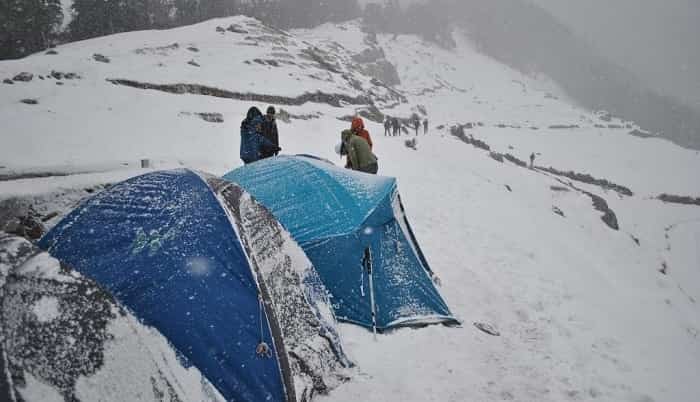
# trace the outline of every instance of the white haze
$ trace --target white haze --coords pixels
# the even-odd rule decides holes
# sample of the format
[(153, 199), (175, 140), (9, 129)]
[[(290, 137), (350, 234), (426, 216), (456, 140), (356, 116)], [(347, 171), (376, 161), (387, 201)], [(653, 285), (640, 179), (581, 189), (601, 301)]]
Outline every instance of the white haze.
[(594, 0), (586, 1), (562, 0), (398, 0), (403, 5), (419, 2), (446, 8), (456, 27), (465, 29), (483, 53), (525, 73), (550, 77), (579, 105), (595, 110), (603, 109), (639, 124), (647, 130), (661, 135), (685, 147), (700, 149), (700, 48), (696, 43), (700, 33), (696, 20), (700, 21), (700, 3), (695, 0), (674, 0), (663, 2), (648, 0)]
[[(629, 71), (659, 94), (672, 96), (700, 111), (700, 46), (697, 41), (700, 36), (700, 2), (696, 0), (545, 0), (525, 0), (543, 8), (604, 56)], [(430, 2), (430, 0), (398, 0), (403, 6), (415, 2)], [(383, 1), (361, 0), (360, 4)]]
[(700, 46), (697, 41), (700, 36), (700, 3), (696, 0), (588, 0), (584, 1), (570, 0), (529, 0), (544, 8), (588, 42), (604, 56), (632, 72), (652, 89), (663, 94), (676, 97), (695, 109), (700, 111)]

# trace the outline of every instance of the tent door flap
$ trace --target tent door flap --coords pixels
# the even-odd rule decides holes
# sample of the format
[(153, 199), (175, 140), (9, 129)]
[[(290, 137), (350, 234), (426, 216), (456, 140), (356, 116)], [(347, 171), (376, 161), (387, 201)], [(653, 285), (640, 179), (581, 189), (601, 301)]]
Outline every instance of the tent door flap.
[(371, 248), (366, 246), (364, 253), (362, 261), (362, 265), (365, 271), (367, 272), (369, 280), (370, 301), (371, 309), (372, 327), (373, 329), (374, 339), (376, 340), (377, 327), (376, 322), (376, 310), (374, 290), (373, 281), (373, 266)]

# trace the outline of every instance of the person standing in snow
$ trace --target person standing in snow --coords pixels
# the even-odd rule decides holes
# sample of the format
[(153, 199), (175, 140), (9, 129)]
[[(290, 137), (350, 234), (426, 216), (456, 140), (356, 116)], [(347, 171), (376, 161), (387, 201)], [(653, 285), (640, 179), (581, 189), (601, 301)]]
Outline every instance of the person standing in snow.
[(400, 128), (400, 124), (398, 118), (394, 117), (391, 122), (392, 124), (393, 136), (398, 136), (399, 134)]
[(416, 135), (417, 137), (419, 133), (420, 124), (420, 120), (417, 118), (415, 118), (413, 122), (414, 127)]
[(387, 116), (384, 122), (385, 134), (385, 136), (389, 136), (390, 134), (390, 130), (392, 125), (392, 121), (390, 117)]
[(265, 117), (261, 127), (261, 134), (274, 146), (263, 146), (261, 150), (261, 158), (265, 158), (278, 155), (278, 154), (281, 149), (279, 146), (279, 139), (278, 130), (275, 117), (276, 111), (273, 106), (268, 106)]
[(260, 111), (257, 107), (251, 107), (248, 112), (246, 117), (242, 122), (240, 132), (241, 137), (240, 148), (240, 159), (246, 164), (254, 162), (262, 158), (262, 148), (281, 150), (273, 144), (262, 135), (262, 125), (265, 119)]
[(423, 122), (424, 131), (424, 135), (426, 135), (428, 133), (428, 129), (429, 123), (427, 117)]
[(378, 173), (378, 159), (373, 153), (369, 144), (364, 138), (358, 135), (352, 130), (344, 130), (341, 134), (342, 147), (347, 154), (347, 163), (346, 168), (367, 173), (374, 174)]
[(370, 150), (373, 148), (373, 143), (370, 136), (369, 132), (365, 128), (363, 120), (359, 117), (352, 118), (351, 127), (351, 131), (358, 136), (366, 140), (369, 146)]
[(533, 169), (534, 167), (535, 153), (533, 153), (535, 152), (531, 153), (530, 158), (530, 169)]

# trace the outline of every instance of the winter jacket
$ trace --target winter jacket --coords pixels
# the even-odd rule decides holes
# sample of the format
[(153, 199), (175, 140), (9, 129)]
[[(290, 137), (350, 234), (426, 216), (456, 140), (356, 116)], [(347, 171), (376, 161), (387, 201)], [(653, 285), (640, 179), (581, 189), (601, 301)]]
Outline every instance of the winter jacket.
[(376, 173), (378, 169), (377, 157), (372, 152), (368, 142), (351, 130), (344, 130), (341, 135), (343, 145), (348, 156), (348, 164), (351, 169), (371, 173)]
[(369, 145), (371, 151), (373, 147), (373, 143), (370, 136), (369, 132), (364, 128), (364, 123), (362, 119), (358, 117), (354, 117), (352, 121), (351, 126), (351, 131), (352, 131), (359, 136), (365, 139)]
[(270, 157), (279, 154), (279, 140), (278, 129), (274, 118), (265, 117), (261, 129), (263, 138), (264, 137), (274, 146), (270, 147), (263, 146), (261, 158), (265, 158)]
[(277, 151), (279, 147), (276, 146), (261, 134), (262, 126), (264, 119), (261, 113), (258, 115), (249, 113), (248, 117), (241, 122), (241, 130), (240, 157), (246, 164), (254, 162), (262, 158), (263, 153), (263, 149), (273, 149)]

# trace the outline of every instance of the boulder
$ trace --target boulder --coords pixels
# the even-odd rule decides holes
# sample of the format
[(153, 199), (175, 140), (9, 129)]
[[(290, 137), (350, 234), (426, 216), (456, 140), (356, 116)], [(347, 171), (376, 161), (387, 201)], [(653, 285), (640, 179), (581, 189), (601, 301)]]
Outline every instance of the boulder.
[(649, 138), (654, 137), (654, 135), (647, 131), (646, 131), (639, 129), (635, 129), (629, 132), (630, 135), (642, 138)]
[(43, 235), (46, 229), (42, 222), (41, 216), (33, 207), (29, 202), (15, 198), (0, 201), (0, 231), (16, 235), (31, 240), (37, 240)]
[(505, 162), (504, 161), (504, 155), (496, 152), (490, 152), (489, 155), (492, 159), (501, 163)]
[(500, 332), (492, 325), (487, 323), (479, 322), (475, 322), (474, 325), (476, 328), (485, 333), (492, 336), (500, 336)]
[(381, 47), (373, 47), (365, 49), (359, 53), (352, 56), (353, 61), (363, 64), (372, 63), (381, 60), (385, 59), (385, 53)]
[(235, 24), (232, 24), (225, 30), (233, 33), (245, 34), (247, 34), (250, 33), (246, 30)]
[(98, 62), (106, 63), (110, 63), (111, 60), (108, 57), (98, 53), (94, 53), (96, 54), (93, 54), (93, 59)]
[(224, 121), (223, 115), (220, 113), (197, 113), (197, 117), (198, 116), (205, 121), (213, 123), (223, 123)]
[(395, 86), (401, 84), (400, 78), (395, 66), (384, 58), (378, 61), (361, 65), (361, 69), (364, 74), (376, 79), (389, 86)]
[(13, 77), (13, 81), (16, 81), (29, 82), (33, 79), (34, 75), (28, 72), (22, 72)]
[(599, 119), (605, 122), (611, 122), (613, 118), (612, 114), (608, 112), (604, 111), (600, 111), (602, 112), (599, 112)]
[(371, 105), (358, 111), (358, 114), (362, 117), (373, 122), (381, 124), (384, 122), (385, 116), (375, 105)]

